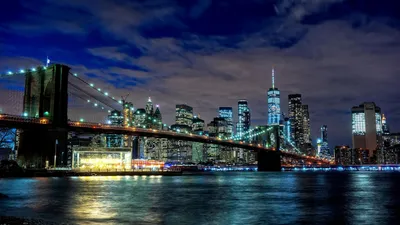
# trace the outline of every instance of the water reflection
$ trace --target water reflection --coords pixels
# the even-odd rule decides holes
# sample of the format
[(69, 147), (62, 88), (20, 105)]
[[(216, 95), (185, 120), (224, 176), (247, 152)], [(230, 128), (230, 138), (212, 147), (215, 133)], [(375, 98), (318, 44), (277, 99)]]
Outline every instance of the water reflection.
[(26, 179), (0, 179), (0, 190), (12, 198), (0, 201), (0, 215), (8, 215), (34, 217), (52, 221), (85, 224), (249, 224), (398, 224), (400, 212), (400, 173), (370, 172), (347, 172), (339, 173), (310, 172), (286, 173), (215, 173), (205, 176), (183, 176), (179, 177), (151, 176), (108, 176)]

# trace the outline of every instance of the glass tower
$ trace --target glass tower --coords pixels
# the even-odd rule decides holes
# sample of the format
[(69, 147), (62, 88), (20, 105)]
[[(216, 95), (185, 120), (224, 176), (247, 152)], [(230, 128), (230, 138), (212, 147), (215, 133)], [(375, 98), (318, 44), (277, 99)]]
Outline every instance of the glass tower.
[(233, 133), (233, 111), (232, 107), (220, 107), (219, 110), (219, 117), (225, 119), (227, 123), (227, 128), (226, 133), (228, 137), (231, 137)]
[(241, 139), (249, 129), (250, 127), (250, 112), (247, 101), (242, 99), (238, 101), (238, 120), (236, 132), (237, 132), (237, 136)]
[(280, 121), (281, 110), (280, 109), (280, 92), (274, 85), (274, 69), (272, 69), (272, 87), (268, 90), (267, 94), (268, 100), (268, 125), (279, 125)]

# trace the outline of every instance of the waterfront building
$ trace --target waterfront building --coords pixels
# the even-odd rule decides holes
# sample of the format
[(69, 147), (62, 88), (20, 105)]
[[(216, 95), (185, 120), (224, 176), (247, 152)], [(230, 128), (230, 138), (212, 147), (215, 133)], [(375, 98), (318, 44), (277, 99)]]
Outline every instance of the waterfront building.
[(289, 117), (291, 128), (291, 139), (297, 147), (302, 147), (304, 144), (304, 130), (303, 121), (304, 121), (302, 104), (301, 95), (299, 94), (291, 94), (289, 95), (288, 96), (288, 104)]
[(336, 146), (334, 151), (335, 153), (335, 163), (338, 165), (344, 165), (344, 166), (348, 165), (352, 165), (353, 160), (353, 156), (352, 151), (349, 146)]
[(249, 131), (250, 125), (251, 116), (250, 114), (250, 110), (248, 106), (247, 100), (246, 100), (243, 99), (238, 101), (238, 121), (236, 129), (237, 135), (237, 136), (240, 140), (245, 134), (245, 133)]
[(372, 157), (375, 151), (381, 143), (382, 131), (382, 124), (381, 109), (372, 102), (366, 102), (360, 105), (352, 107), (352, 138), (353, 148), (369, 149), (369, 157)]
[(389, 134), (384, 134), (382, 138), (383, 138), (383, 145), (380, 157), (381, 158), (379, 163), (382, 164), (399, 164), (400, 162), (400, 133), (393, 133)]
[(227, 123), (227, 130), (226, 132), (229, 138), (230, 137), (233, 135), (233, 111), (232, 107), (219, 107), (219, 117), (225, 119)]
[(359, 148), (355, 149), (349, 148), (349, 146), (336, 146), (335, 149), (335, 161), (337, 165), (349, 166), (350, 165), (361, 165), (370, 164), (372, 163), (369, 156), (369, 150), (367, 149), (363, 149)]
[(275, 80), (274, 67), (272, 70), (272, 87), (268, 90), (267, 94), (268, 110), (268, 125), (272, 126), (273, 125), (279, 125), (280, 121), (281, 110), (280, 109), (280, 93), (279, 89), (275, 87)]

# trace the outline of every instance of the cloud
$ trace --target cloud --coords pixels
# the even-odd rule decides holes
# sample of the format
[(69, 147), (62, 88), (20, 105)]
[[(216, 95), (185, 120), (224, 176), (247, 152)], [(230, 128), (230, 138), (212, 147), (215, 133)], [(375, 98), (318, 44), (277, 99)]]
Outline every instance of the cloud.
[[(208, 122), (215, 117), (219, 106), (236, 106), (238, 98), (247, 98), (252, 111), (254, 125), (267, 122), (266, 92), (271, 85), (270, 73), (273, 64), (276, 70), (276, 85), (281, 91), (282, 111), (287, 112), (287, 95), (291, 93), (301, 93), (305, 104), (310, 106), (313, 137), (319, 135), (319, 125), (328, 124), (331, 143), (350, 143), (351, 131), (350, 108), (365, 101), (374, 101), (388, 113), (389, 123), (397, 117), (395, 103), (387, 101), (397, 95), (397, 77), (400, 72), (396, 65), (400, 57), (399, 30), (371, 17), (354, 27), (354, 20), (321, 20), (317, 23), (303, 23), (305, 18), (327, 11), (329, 7), (342, 1), (329, 0), (325, 1), (285, 0), (277, 2), (274, 15), (249, 23), (255, 30), (224, 33), (224, 26), (218, 27), (218, 35), (213, 35), (191, 26), (190, 21), (201, 21), (207, 10), (219, 6), (208, 1), (200, 1), (186, 9), (171, 1), (153, 1), (135, 2), (99, 0), (94, 6), (87, 1), (46, 1), (45, 9), (35, 8), (37, 14), (32, 15), (31, 32), (36, 33), (44, 26), (55, 32), (83, 35), (88, 38), (78, 43), (77, 49), (69, 49), (69, 44), (63, 47), (77, 52), (78, 63), (64, 60), (79, 75), (119, 98), (130, 93), (128, 100), (133, 102), (136, 108), (144, 106), (148, 96), (152, 96), (153, 101), (160, 105), (166, 124), (174, 123), (175, 104), (186, 103), (193, 106), (196, 113)], [(71, 116), (90, 115), (93, 121), (104, 119), (104, 113), (89, 113), (82, 103), (76, 102), (77, 112), (71, 112)], [(61, 31), (51, 25), (60, 22), (71, 22), (83, 30), (65, 27), (72, 32)], [(67, 19), (57, 15), (59, 7), (74, 13), (74, 17)], [(272, 6), (259, 1), (257, 7), (272, 11)], [(10, 65), (16, 67), (40, 62), (36, 61)], [(11, 27), (17, 28), (16, 23), (11, 23)], [(177, 32), (173, 33), (171, 27), (176, 28)], [(221, 10), (221, 17), (227, 15)], [(43, 22), (40, 28), (37, 22)]]

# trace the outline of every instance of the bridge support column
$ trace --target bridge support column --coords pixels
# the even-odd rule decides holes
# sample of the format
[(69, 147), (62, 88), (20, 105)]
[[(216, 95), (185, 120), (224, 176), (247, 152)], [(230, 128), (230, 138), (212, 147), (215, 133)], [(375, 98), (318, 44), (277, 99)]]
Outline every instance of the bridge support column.
[[(59, 64), (55, 64), (45, 69), (37, 67), (36, 72), (31, 71), (25, 74), (26, 78), (25, 83), (25, 90), (23, 108), (24, 110), (23, 115), (29, 117), (47, 117), (51, 122), (51, 128), (36, 129), (32, 128), (24, 129), (21, 134), (20, 145), (18, 151), (19, 159), (37, 167), (44, 167), (47, 160), (50, 166), (54, 166), (54, 155), (56, 154), (57, 166), (61, 166), (61, 162), (66, 165), (67, 149), (67, 126), (68, 118), (67, 114), (68, 110), (68, 78), (70, 67)], [(55, 143), (57, 139), (58, 144)]]
[(140, 159), (140, 141), (139, 136), (135, 136), (133, 137), (132, 146), (132, 159)]
[(258, 171), (262, 172), (265, 171), (281, 171), (281, 159), (280, 152), (278, 151), (259, 151), (257, 157), (258, 155)]

